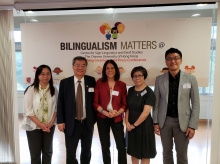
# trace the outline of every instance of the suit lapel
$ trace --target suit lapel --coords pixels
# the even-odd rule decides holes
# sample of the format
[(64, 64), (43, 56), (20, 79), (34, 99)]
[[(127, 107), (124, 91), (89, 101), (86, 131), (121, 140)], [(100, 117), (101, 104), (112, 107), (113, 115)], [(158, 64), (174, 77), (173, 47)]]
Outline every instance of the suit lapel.
[[(85, 95), (85, 104), (87, 102), (87, 98), (89, 87), (89, 81), (85, 75), (84, 77), (84, 81)], [(86, 104), (86, 106), (87, 106), (87, 105)]]
[(185, 77), (185, 73), (181, 71), (180, 74), (179, 84), (178, 95), (178, 101), (179, 101), (181, 94), (183, 83), (185, 80), (184, 81)]
[[(118, 85), (118, 82), (117, 81), (115, 81), (115, 84), (114, 87), (112, 91), (118, 91), (118, 94), (121, 94), (119, 93), (120, 89)], [(112, 95), (112, 103), (114, 98), (116, 97), (114, 95)], [(111, 92), (109, 91), (109, 92)], [(119, 96), (119, 95), (118, 95)]]
[(104, 82), (105, 89), (109, 92), (110, 92), (109, 85), (108, 86), (108, 81)]
[[(75, 87), (74, 76), (72, 76), (70, 83), (70, 93), (73, 99), (73, 103), (74, 101), (75, 102)], [(74, 103), (74, 104), (75, 104), (75, 103)]]
[(169, 75), (168, 71), (165, 75), (164, 73), (164, 81), (163, 79), (164, 83), (164, 91), (166, 94), (166, 101), (168, 102), (169, 88)]

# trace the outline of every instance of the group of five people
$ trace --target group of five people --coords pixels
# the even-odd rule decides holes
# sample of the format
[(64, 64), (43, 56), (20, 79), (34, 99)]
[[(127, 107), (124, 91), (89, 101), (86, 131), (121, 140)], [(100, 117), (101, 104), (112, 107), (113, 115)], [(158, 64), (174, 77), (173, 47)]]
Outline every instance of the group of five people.
[[(126, 84), (120, 80), (120, 73), (117, 65), (114, 60), (107, 60), (104, 64), (102, 72), (102, 77), (96, 82), (94, 77), (86, 75), (87, 61), (84, 57), (80, 56), (75, 57), (72, 62), (72, 67), (74, 76), (61, 80), (59, 88), (59, 95), (57, 90), (53, 85), (53, 81), (50, 67), (46, 65), (42, 65), (37, 68), (35, 75), (35, 79), (32, 85), (26, 89), (24, 99), (24, 119), (21, 127), (26, 130), (32, 164), (51, 164), (53, 137), (56, 122), (60, 131), (64, 132), (66, 149), (66, 164), (77, 164), (79, 163), (76, 157), (76, 151), (80, 139), (81, 145), (80, 164), (89, 164), (91, 159), (91, 150), (94, 127), (96, 121), (101, 145), (103, 160), (103, 164), (111, 164), (110, 141), (110, 129), (112, 130), (118, 152), (118, 164), (127, 164), (127, 154), (131, 155), (132, 164), (138, 164), (141, 159), (141, 164), (146, 164), (150, 163), (150, 158), (154, 158), (156, 155), (155, 133), (161, 136), (163, 151), (163, 164), (173, 164), (173, 143), (174, 141), (177, 153), (177, 164), (188, 164), (187, 153), (189, 139), (193, 138), (195, 131), (198, 127), (199, 111), (199, 97), (197, 81), (193, 75), (187, 74), (180, 70), (180, 65), (182, 62), (182, 53), (177, 49), (171, 48), (165, 52), (165, 62), (170, 71), (157, 77), (154, 91), (146, 84), (145, 80), (148, 75), (147, 70), (143, 66), (138, 66), (132, 69), (131, 73), (131, 77), (134, 83), (133, 87), (129, 88), (127, 93)], [(124, 124), (123, 125), (124, 112), (127, 132), (127, 145), (125, 141)], [(153, 106), (153, 120), (151, 116), (151, 110)]]

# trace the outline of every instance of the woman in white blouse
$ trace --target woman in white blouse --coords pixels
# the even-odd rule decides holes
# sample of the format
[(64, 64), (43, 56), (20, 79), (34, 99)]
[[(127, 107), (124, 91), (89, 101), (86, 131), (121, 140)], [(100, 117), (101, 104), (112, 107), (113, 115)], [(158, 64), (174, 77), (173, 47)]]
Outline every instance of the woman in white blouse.
[[(56, 107), (58, 91), (53, 85), (53, 81), (50, 67), (46, 65), (40, 65), (37, 69), (35, 74), (35, 78), (33, 84), (28, 87), (25, 91), (24, 100), (24, 119), (22, 125), (22, 129), (26, 130), (30, 153), (31, 159), (31, 164), (51, 164), (52, 153), (53, 137), (55, 128), (55, 124), (57, 110)], [(41, 158), (42, 155), (42, 160)]]

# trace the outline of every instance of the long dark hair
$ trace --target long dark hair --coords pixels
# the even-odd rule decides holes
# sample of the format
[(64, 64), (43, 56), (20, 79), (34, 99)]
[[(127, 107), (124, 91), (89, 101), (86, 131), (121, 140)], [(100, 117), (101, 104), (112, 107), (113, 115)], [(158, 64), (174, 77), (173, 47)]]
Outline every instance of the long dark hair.
[(38, 76), (41, 74), (43, 69), (46, 68), (50, 71), (51, 77), (50, 81), (49, 82), (50, 86), (50, 90), (51, 98), (55, 93), (55, 89), (53, 85), (53, 81), (51, 69), (48, 65), (40, 65), (37, 69), (35, 73), (35, 78), (33, 83), (28, 87), (26, 89), (24, 92), (24, 95), (30, 86), (34, 86), (34, 90), (38, 92), (39, 92), (39, 80)]
[(120, 74), (119, 69), (115, 61), (111, 59), (109, 60), (107, 60), (104, 64), (102, 71), (102, 76), (101, 81), (106, 82), (107, 80), (106, 69), (108, 63), (109, 65), (109, 63), (113, 65), (115, 69), (115, 73), (114, 80), (117, 81), (120, 79)]

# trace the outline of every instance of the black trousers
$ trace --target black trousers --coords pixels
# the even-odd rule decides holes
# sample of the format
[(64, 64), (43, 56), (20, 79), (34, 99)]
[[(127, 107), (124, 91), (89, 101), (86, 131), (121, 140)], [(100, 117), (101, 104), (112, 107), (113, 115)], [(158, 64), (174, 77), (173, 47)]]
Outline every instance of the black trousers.
[[(26, 131), (28, 142), (30, 152), (31, 160), (31, 164), (51, 164), (52, 155), (53, 149), (53, 137), (55, 129), (55, 126), (52, 126), (49, 133), (45, 132), (44, 133), (41, 129), (37, 129), (32, 131)], [(41, 158), (41, 154), (42, 156), (42, 161)]]
[(65, 134), (66, 150), (67, 151), (66, 156), (67, 154), (66, 160), (66, 164), (78, 164), (78, 160), (76, 158), (76, 152), (79, 140), (81, 140), (81, 149), (80, 160), (80, 164), (89, 164), (91, 159), (91, 152), (92, 140), (94, 128), (90, 129), (90, 130), (88, 129), (86, 120), (86, 118), (84, 122), (81, 122), (77, 120), (75, 120), (74, 130), (73, 131), (73, 135), (71, 136), (69, 136)]
[(101, 144), (102, 150), (103, 160), (104, 164), (111, 164), (110, 145), (110, 128), (111, 128), (115, 139), (116, 145), (116, 147), (118, 151), (118, 164), (127, 164), (127, 157), (125, 145), (124, 130), (123, 122), (121, 121), (116, 123), (114, 122), (114, 118), (105, 118), (105, 119), (97, 117), (97, 121), (99, 136)]

